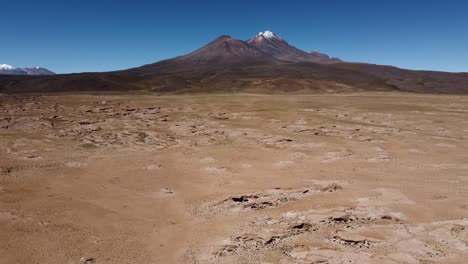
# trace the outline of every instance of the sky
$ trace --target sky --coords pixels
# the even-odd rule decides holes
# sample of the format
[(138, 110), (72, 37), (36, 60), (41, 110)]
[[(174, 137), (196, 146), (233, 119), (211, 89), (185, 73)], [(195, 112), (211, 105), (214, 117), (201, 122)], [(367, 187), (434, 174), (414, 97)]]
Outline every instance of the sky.
[(246, 40), (261, 31), (271, 30), (293, 45), (306, 51), (317, 50), (350, 62), (364, 62), (396, 66), (409, 69), (434, 70), (457, 72), (468, 72), (468, 1), (399, 0), (385, 1), (353, 1), (349, 0), (305, 1), (290, 0), (286, 1), (264, 0), (209, 1), (203, 0), (181, 1), (160, 1), (78, 0), (57, 1), (45, 0), (0, 0), (0, 62), (17, 67), (41, 66), (60, 73), (120, 70), (151, 63), (191, 52), (219, 36), (226, 34), (238, 39)]

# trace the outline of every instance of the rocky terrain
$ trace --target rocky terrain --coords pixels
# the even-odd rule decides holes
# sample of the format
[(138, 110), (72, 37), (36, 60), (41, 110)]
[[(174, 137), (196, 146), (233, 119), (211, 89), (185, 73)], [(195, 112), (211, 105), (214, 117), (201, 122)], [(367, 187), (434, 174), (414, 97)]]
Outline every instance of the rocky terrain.
[(23, 96), (0, 95), (0, 259), (0, 263), (315, 263), (463, 263), (468, 259), (468, 184), (467, 166), (468, 97), (452, 95), (422, 95), (391, 92), (362, 92), (322, 95), (256, 95), (234, 94), (169, 95), (127, 94)]

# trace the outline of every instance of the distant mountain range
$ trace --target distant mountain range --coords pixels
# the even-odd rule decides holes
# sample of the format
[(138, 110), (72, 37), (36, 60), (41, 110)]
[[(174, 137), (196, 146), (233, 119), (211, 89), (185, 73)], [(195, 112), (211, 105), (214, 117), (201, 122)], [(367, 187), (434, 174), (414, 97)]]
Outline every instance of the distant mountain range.
[(0, 74), (9, 75), (54, 75), (55, 73), (47, 69), (39, 67), (27, 68), (15, 68), (9, 65), (5, 64), (0, 64)]
[(113, 72), (72, 74), (45, 76), (0, 76), (0, 92), (8, 93), (29, 92), (41, 93), (46, 92), (101, 91), (118, 91), (141, 90), (158, 93), (233, 92), (272, 93), (303, 93), (365, 91), (401, 91), (435, 93), (468, 93), (468, 73), (452, 73), (428, 71), (416, 71), (400, 69), (395, 67), (361, 63), (345, 62), (337, 58), (315, 51), (309, 53), (292, 46), (278, 35), (268, 30), (257, 34), (246, 41), (238, 40), (226, 35), (221, 36), (189, 54), (131, 69)]

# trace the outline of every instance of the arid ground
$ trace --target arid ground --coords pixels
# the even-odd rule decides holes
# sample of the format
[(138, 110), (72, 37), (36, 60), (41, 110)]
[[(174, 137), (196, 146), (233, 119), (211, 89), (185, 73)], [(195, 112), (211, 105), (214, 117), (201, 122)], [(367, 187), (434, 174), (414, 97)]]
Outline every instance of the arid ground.
[(442, 95), (421, 95), (392, 92), (309, 95), (248, 95), (244, 94), (151, 96), (147, 95), (100, 95), (0, 96), (0, 263), (239, 263), (468, 263), (468, 96)]

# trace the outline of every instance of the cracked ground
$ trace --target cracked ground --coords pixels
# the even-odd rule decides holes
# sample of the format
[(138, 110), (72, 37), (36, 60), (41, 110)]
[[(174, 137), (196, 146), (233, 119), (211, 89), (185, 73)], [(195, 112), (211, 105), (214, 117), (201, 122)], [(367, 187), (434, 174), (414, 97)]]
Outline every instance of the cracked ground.
[(468, 96), (422, 95), (389, 92), (316, 95), (176, 95), (172, 96), (118, 95), (0, 96), (0, 256), (0, 263), (329, 263), (466, 263), (468, 257)]

